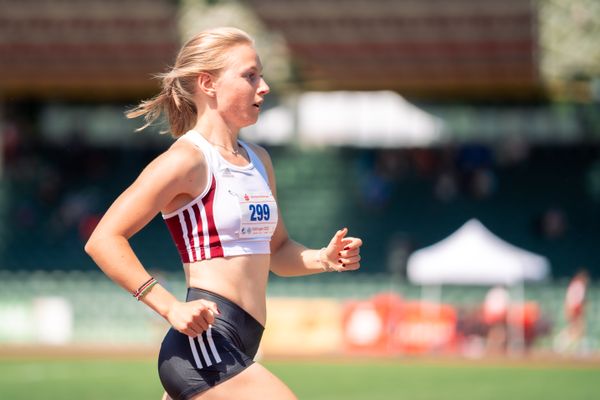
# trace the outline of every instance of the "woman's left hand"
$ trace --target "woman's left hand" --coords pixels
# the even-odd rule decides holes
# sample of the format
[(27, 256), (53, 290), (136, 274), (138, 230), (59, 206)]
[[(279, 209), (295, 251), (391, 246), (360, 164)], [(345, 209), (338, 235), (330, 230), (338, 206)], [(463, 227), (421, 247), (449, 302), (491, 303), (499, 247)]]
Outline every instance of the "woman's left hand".
[(360, 266), (360, 248), (362, 245), (362, 241), (360, 238), (346, 237), (348, 231), (347, 227), (337, 231), (326, 248), (321, 250), (319, 254), (319, 260), (327, 271), (335, 271), (339, 272), (357, 270)]

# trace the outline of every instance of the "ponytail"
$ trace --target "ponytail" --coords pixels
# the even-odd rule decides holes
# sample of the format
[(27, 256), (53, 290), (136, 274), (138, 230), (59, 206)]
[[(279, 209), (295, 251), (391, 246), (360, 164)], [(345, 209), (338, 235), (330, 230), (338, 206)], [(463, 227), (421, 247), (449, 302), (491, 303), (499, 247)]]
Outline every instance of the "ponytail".
[(162, 88), (159, 94), (148, 100), (144, 100), (136, 107), (126, 112), (126, 117), (131, 119), (143, 116), (145, 123), (142, 127), (135, 130), (139, 132), (155, 123), (163, 114), (166, 118), (170, 129), (159, 131), (163, 134), (170, 131), (173, 137), (177, 138), (189, 130), (195, 125), (197, 118), (197, 111), (193, 99), (193, 91), (188, 91), (183, 88), (180, 79), (172, 78), (167, 74), (162, 76)]

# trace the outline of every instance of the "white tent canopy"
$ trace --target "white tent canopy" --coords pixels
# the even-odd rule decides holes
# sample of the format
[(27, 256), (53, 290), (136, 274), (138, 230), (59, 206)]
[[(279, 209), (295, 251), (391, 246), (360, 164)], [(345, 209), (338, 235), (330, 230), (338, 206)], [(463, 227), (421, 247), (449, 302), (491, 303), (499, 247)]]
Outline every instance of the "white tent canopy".
[(546, 257), (519, 248), (497, 237), (491, 232), (479, 221), (475, 219), (471, 219), (455, 232), (448, 237), (437, 243), (414, 252), (408, 259), (407, 274), (412, 283), (423, 285), (462, 284), (483, 285), (492, 285), (501, 284), (512, 285), (526, 281), (539, 281), (545, 279), (549, 273), (549, 263)]
[(301, 95), (298, 100), (298, 129), (300, 138), (303, 142), (325, 145), (347, 145), (361, 147), (398, 147), (429, 146), (442, 140), (444, 126), (442, 120), (428, 113), (406, 100), (398, 94), (390, 91), (358, 92), (334, 91), (332, 92), (308, 92)]

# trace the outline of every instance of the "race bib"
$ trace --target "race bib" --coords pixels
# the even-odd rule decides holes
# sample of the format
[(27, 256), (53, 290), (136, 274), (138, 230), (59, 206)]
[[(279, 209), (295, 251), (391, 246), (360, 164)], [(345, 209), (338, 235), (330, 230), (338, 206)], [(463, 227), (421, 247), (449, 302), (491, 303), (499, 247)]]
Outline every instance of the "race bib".
[(277, 223), (278, 218), (277, 211), (277, 204), (272, 194), (244, 194), (240, 199), (241, 218), (240, 223), (239, 238), (258, 238), (266, 237), (270, 238), (274, 233)]

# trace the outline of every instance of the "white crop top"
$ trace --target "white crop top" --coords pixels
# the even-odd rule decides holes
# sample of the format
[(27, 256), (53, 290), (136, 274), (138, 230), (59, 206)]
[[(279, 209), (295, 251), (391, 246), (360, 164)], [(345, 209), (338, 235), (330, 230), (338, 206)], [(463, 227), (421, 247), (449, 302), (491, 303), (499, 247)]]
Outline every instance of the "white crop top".
[(162, 214), (183, 262), (187, 263), (219, 257), (253, 254), (270, 254), (270, 241), (278, 221), (277, 205), (269, 187), (267, 174), (264, 166), (256, 154), (243, 141), (239, 142), (250, 156), (250, 163), (245, 166), (237, 166), (226, 161), (216, 149), (198, 132), (192, 130), (181, 136), (178, 140), (188, 140), (202, 151), (208, 166), (208, 184), (203, 193), (186, 205), (168, 214)]

